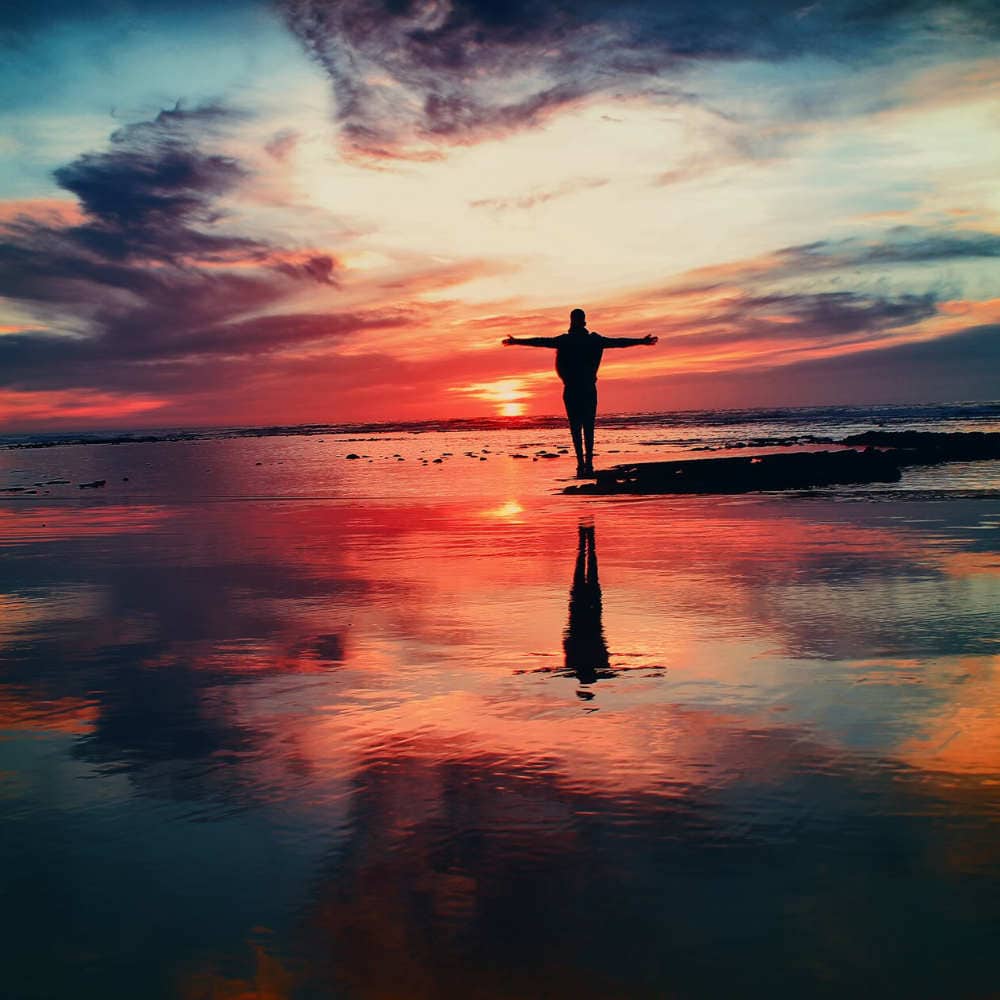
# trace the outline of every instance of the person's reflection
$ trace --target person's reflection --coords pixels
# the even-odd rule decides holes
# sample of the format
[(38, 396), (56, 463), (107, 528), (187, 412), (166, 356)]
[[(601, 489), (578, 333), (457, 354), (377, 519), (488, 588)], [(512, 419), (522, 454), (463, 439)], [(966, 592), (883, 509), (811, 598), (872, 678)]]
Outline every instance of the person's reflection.
[[(594, 527), (581, 524), (578, 529), (578, 550), (569, 601), (568, 620), (564, 635), (565, 674), (576, 676), (581, 685), (589, 685), (600, 679), (614, 676), (609, 661), (609, 654), (602, 626), (602, 600), (599, 580)], [(593, 692), (582, 690), (576, 693), (583, 699), (593, 698)]]

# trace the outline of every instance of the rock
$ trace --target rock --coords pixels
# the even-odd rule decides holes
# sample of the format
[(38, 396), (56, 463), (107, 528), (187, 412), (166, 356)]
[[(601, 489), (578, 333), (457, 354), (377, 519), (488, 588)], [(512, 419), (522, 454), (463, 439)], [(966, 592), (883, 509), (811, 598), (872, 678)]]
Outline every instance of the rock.
[(106, 486), (106, 480), (102, 479), (91, 482), (78, 484), (80, 489), (93, 488), (101, 488)]
[(1000, 458), (1000, 432), (928, 432), (907, 430), (909, 431), (871, 431), (847, 437), (842, 442), (847, 445), (860, 445), (897, 451), (902, 465), (922, 465), (953, 461), (970, 461), (996, 459)]
[(346, 455), (346, 460), (355, 460), (360, 459), (360, 455), (356, 453), (350, 453)]
[(737, 494), (757, 491), (798, 490), (831, 485), (898, 481), (901, 477), (900, 465), (895, 454), (868, 449), (864, 451), (848, 450), (644, 463), (622, 465), (596, 473), (596, 483), (564, 488), (564, 493), (630, 494)]

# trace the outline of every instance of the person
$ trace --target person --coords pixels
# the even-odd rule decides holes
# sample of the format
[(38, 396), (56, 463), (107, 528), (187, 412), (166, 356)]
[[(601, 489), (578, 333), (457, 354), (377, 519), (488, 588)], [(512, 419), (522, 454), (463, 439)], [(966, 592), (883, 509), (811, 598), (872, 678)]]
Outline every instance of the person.
[(567, 333), (554, 337), (517, 338), (510, 335), (502, 341), (504, 345), (554, 348), (556, 352), (556, 371), (564, 385), (563, 398), (577, 461), (577, 478), (593, 477), (594, 428), (597, 406), (597, 375), (604, 349), (656, 344), (659, 338), (649, 335), (639, 338), (610, 338), (588, 330), (584, 310), (577, 308), (570, 313), (570, 325)]
[(563, 641), (565, 660), (564, 674), (576, 677), (583, 688), (576, 693), (581, 699), (590, 700), (594, 694), (587, 688), (599, 679), (614, 677), (602, 622), (602, 596), (598, 573), (595, 532), (593, 525), (579, 524), (578, 529), (578, 547), (569, 600), (568, 618)]

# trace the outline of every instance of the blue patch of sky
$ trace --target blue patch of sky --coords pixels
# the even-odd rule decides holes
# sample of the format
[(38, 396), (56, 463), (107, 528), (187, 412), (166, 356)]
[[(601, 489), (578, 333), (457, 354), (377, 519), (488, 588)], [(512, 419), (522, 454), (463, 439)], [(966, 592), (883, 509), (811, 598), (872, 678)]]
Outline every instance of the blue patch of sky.
[(0, 174), (0, 198), (48, 197), (58, 193), (51, 171), (84, 151), (103, 148), (110, 133), (128, 122), (152, 118), (162, 109), (180, 103), (190, 107), (217, 102), (251, 112), (260, 99), (287, 87), (288, 77), (317, 73), (273, 10), (253, 4), (214, 7), (206, 4), (200, 9), (187, 7), (169, 12), (154, 8), (94, 19), (67, 19), (20, 34), (0, 49), (6, 70), (0, 79), (0, 134), (4, 135)]

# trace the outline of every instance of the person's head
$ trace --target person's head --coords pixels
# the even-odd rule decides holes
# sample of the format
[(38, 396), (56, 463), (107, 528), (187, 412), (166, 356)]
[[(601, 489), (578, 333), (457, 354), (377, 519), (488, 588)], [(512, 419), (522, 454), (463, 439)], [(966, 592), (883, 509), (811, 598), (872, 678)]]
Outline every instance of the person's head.
[(570, 316), (570, 329), (573, 330), (586, 328), (586, 315), (583, 309), (577, 308), (571, 311)]

